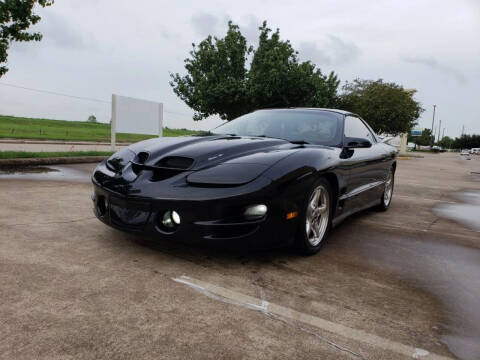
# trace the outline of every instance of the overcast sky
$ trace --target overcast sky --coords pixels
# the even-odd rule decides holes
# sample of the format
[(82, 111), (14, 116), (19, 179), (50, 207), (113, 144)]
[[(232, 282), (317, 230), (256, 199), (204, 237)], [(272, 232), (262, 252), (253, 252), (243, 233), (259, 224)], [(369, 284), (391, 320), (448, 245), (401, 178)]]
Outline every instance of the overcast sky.
[[(433, 104), (437, 105), (437, 127), (439, 118), (446, 127), (446, 135), (458, 136), (464, 124), (467, 133), (480, 133), (480, 0), (414, 0), (376, 1), (340, 0), (290, 1), (279, 0), (265, 1), (253, 0), (234, 1), (82, 0), (59, 0), (51, 7), (37, 10), (43, 19), (35, 28), (45, 35), (40, 43), (15, 43), (9, 50), (9, 72), (0, 79), (2, 83), (109, 101), (112, 93), (163, 102), (165, 107), (165, 126), (210, 129), (221, 121), (215, 118), (193, 123), (191, 110), (176, 97), (168, 83), (170, 71), (184, 73), (183, 62), (191, 48), (191, 42), (198, 43), (209, 34), (220, 36), (225, 34), (228, 20), (233, 20), (251, 43), (257, 42), (259, 24), (266, 19), (270, 28), (280, 28), (281, 38), (290, 40), (303, 60), (311, 60), (325, 72), (336, 71), (343, 82), (359, 78), (392, 81), (418, 90), (416, 96), (426, 109), (419, 122), (421, 128), (431, 126)], [(0, 85), (0, 114), (85, 121), (90, 114), (95, 114), (100, 121), (110, 121), (110, 107), (108, 103), (81, 100), (34, 92)]]

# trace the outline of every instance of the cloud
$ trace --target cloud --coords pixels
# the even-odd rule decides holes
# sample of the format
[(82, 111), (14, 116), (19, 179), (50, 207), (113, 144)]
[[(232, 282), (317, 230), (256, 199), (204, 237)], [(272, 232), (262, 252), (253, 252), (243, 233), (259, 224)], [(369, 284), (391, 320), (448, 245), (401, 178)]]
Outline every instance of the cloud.
[(458, 83), (463, 84), (467, 83), (467, 79), (464, 74), (457, 70), (446, 65), (439, 63), (436, 59), (432, 57), (428, 57), (402, 56), (401, 59), (405, 62), (413, 64), (417, 64), (422, 65), (434, 70), (439, 71), (445, 74), (454, 78)]
[(201, 12), (193, 15), (191, 19), (192, 24), (195, 30), (198, 34), (202, 36), (215, 35), (217, 32), (217, 26), (220, 20), (215, 16), (211, 14)]
[(338, 37), (333, 35), (329, 35), (324, 43), (320, 47), (315, 41), (303, 42), (300, 43), (299, 52), (299, 56), (304, 60), (309, 60), (316, 64), (321, 65), (336, 66), (346, 64), (358, 58), (361, 52), (359, 48), (354, 43), (345, 41)]
[(83, 38), (80, 33), (75, 30), (68, 21), (52, 12), (46, 12), (42, 17), (42, 18), (35, 30), (43, 34), (43, 38), (42, 41), (60, 48), (66, 48), (70, 49), (75, 48), (83, 48), (87, 47), (87, 43)]
[(243, 35), (247, 40), (249, 44), (257, 45), (260, 33), (259, 28), (261, 25), (262, 21), (258, 19), (255, 15), (250, 14), (250, 15), (244, 17), (239, 23), (240, 30)]
[(209, 35), (220, 37), (224, 37), (228, 28), (228, 22), (231, 21), (235, 24), (238, 25), (242, 34), (246, 39), (249, 45), (257, 45), (259, 36), (259, 28), (261, 25), (262, 21), (254, 15), (250, 14), (241, 17), (238, 21), (226, 14), (216, 16), (208, 13), (197, 13), (191, 17), (191, 22), (196, 33), (205, 37)]

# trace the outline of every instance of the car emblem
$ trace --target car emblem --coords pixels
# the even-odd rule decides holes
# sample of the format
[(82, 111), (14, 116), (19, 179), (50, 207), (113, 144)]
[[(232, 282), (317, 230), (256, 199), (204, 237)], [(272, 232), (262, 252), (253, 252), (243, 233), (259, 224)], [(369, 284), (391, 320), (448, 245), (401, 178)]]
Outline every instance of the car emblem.
[(223, 154), (218, 154), (218, 155), (208, 158), (208, 161), (210, 161), (223, 156)]

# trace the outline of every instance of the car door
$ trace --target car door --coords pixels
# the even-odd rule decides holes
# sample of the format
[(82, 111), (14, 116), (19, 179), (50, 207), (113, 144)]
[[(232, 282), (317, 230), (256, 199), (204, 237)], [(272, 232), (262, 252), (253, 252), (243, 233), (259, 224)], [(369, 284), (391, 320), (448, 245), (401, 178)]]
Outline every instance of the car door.
[(367, 139), (371, 142), (371, 146), (367, 148), (356, 148), (348, 150), (348, 155), (342, 159), (342, 167), (347, 171), (347, 181), (346, 188), (340, 199), (344, 201), (344, 207), (346, 211), (351, 212), (370, 206), (372, 202), (379, 199), (383, 191), (382, 185), (386, 176), (384, 163), (387, 155), (385, 150), (381, 143), (379, 143), (373, 133), (363, 120), (355, 116), (349, 115), (345, 117), (344, 128), (344, 138), (356, 138)]

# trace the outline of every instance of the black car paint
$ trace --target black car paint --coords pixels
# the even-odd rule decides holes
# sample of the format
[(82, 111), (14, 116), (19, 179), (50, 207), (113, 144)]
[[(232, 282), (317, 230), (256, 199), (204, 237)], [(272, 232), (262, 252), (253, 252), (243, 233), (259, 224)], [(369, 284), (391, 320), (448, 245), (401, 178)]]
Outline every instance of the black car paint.
[[(306, 198), (318, 176), (326, 176), (335, 192), (334, 225), (352, 213), (379, 203), (383, 190), (383, 184), (390, 169), (395, 168), (396, 150), (390, 146), (376, 141), (368, 148), (348, 149), (344, 146), (332, 147), (304, 144), (300, 145), (273, 138), (212, 135), (213, 136), (151, 139), (131, 145), (129, 149), (135, 154), (133, 160), (125, 161), (126, 165), (121, 172), (112, 171), (105, 160), (95, 169), (92, 179), (94, 186), (94, 213), (104, 223), (121, 230), (142, 233), (185, 242), (215, 242), (270, 247), (291, 244), (298, 228)], [(159, 227), (159, 217), (167, 210), (174, 210), (181, 214), (181, 224), (176, 231), (169, 233)], [(190, 167), (181, 170), (158, 168), (157, 163), (167, 157), (186, 157), (194, 160)], [(257, 220), (247, 220), (242, 215), (245, 207), (256, 204), (267, 204), (268, 212), (265, 217)], [(104, 214), (100, 213), (97, 205), (102, 199), (106, 200), (107, 208)], [(298, 211), (300, 216), (290, 220), (286, 220), (286, 213)], [(148, 154), (148, 159), (142, 163), (138, 158), (140, 153)], [(167, 174), (156, 177), (156, 173)]]

